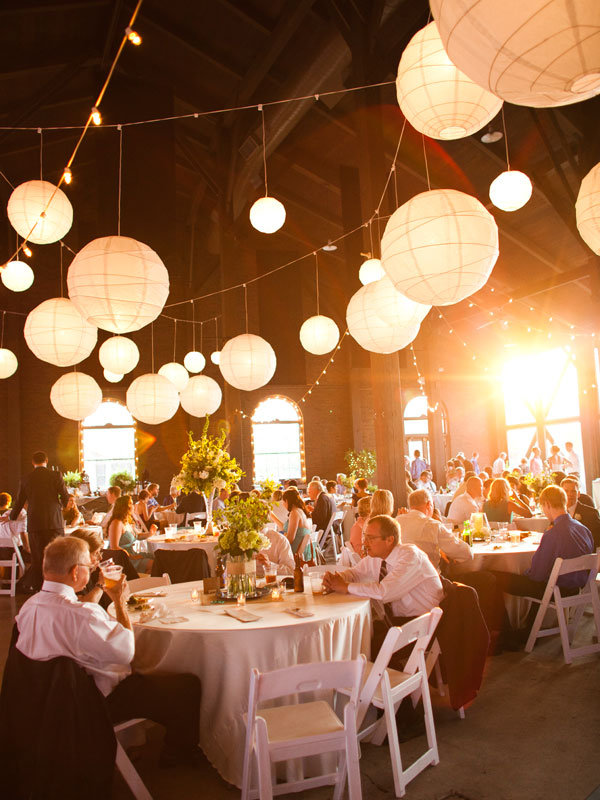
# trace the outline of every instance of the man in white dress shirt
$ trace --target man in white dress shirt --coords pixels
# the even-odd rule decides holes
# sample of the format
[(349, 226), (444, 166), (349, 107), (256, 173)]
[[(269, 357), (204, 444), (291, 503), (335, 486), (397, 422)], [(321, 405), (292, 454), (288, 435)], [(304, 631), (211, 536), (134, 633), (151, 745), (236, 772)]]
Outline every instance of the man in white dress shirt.
[(471, 513), (480, 512), (483, 501), (483, 484), (480, 478), (473, 476), (466, 481), (466, 491), (454, 497), (447, 516), (454, 524), (461, 525), (470, 518)]
[(116, 620), (95, 602), (80, 602), (76, 595), (88, 582), (92, 565), (88, 544), (79, 538), (65, 537), (54, 540), (45, 548), (43, 565), (44, 581), (42, 589), (25, 603), (16, 618), (19, 634), (16, 646), (21, 653), (32, 660), (45, 661), (62, 656), (72, 659), (94, 678), (96, 685), (105, 698), (109, 714), (114, 723), (134, 718), (147, 718), (165, 726), (166, 734), (161, 763), (164, 767), (180, 763), (198, 763), (200, 684), (196, 676), (181, 674), (141, 675), (130, 670), (135, 650), (135, 641), (127, 610), (125, 576), (113, 587), (104, 589), (114, 603)]
[(566, 469), (567, 474), (571, 474), (575, 473), (579, 476), (581, 472), (579, 456), (574, 451), (572, 442), (566, 442), (565, 445), (566, 455), (566, 459), (569, 463)]
[(115, 501), (121, 496), (121, 490), (119, 486), (110, 486), (106, 492), (106, 498), (109, 504), (109, 508), (100, 523), (103, 531), (103, 535), (105, 539), (108, 538), (108, 527), (114, 507)]
[(272, 529), (269, 528), (262, 531), (265, 536), (269, 539), (271, 545), (268, 549), (261, 551), (257, 554), (257, 561), (266, 568), (271, 564), (276, 564), (278, 574), (289, 576), (293, 575), (295, 566), (293, 554), (290, 543), (286, 536)]
[(506, 468), (506, 461), (507, 455), (505, 452), (501, 452), (498, 457), (493, 463), (492, 468), (493, 473), (492, 477), (496, 478), (501, 477)]

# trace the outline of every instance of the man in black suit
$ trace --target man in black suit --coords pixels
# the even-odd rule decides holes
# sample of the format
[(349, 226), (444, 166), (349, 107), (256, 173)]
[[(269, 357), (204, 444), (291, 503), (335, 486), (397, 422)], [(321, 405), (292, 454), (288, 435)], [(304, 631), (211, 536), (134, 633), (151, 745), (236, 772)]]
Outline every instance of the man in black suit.
[(330, 521), (337, 511), (337, 506), (333, 495), (326, 493), (321, 482), (317, 481), (311, 481), (307, 488), (308, 494), (313, 505), (313, 510), (311, 516), (312, 522), (317, 525), (317, 530), (325, 531)]
[(589, 529), (592, 535), (595, 548), (600, 547), (600, 516), (597, 510), (581, 501), (581, 496), (579, 492), (579, 484), (577, 479), (573, 477), (567, 477), (561, 481), (561, 488), (563, 488), (567, 496), (567, 508), (569, 515)]
[(32, 456), (33, 471), (22, 479), (17, 499), (10, 513), (10, 520), (16, 520), (22, 508), (27, 504), (27, 527), (32, 561), (29, 580), (32, 589), (37, 592), (42, 586), (42, 567), (44, 547), (56, 537), (64, 535), (64, 522), (61, 510), (67, 505), (69, 494), (61, 474), (47, 469), (48, 458), (45, 452), (37, 451)]

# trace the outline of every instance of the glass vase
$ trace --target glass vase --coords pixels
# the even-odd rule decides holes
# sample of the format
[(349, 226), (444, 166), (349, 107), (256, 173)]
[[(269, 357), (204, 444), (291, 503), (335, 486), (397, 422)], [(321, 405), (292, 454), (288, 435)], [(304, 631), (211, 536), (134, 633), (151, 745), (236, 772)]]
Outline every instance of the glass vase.
[(241, 594), (245, 596), (256, 594), (256, 558), (254, 553), (247, 555), (242, 555), (236, 556), (228, 555), (227, 559), (226, 578), (226, 593), (229, 598), (237, 597)]
[(204, 500), (205, 505), (206, 519), (206, 525), (205, 530), (206, 534), (211, 535), (213, 534), (213, 505), (215, 493), (214, 489), (208, 494), (202, 492), (202, 496)]

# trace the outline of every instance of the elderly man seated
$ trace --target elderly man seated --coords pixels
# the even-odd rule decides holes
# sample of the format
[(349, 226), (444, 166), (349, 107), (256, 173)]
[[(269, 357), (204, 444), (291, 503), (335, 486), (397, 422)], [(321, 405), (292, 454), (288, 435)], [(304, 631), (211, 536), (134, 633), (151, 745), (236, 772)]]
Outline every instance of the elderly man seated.
[(132, 672), (131, 664), (135, 651), (135, 643), (126, 603), (126, 583), (124, 575), (113, 588), (104, 587), (114, 604), (116, 620), (112, 618), (96, 603), (79, 601), (76, 593), (86, 587), (93, 565), (88, 544), (79, 538), (61, 536), (45, 547), (43, 563), (44, 582), (41, 591), (33, 596), (24, 604), (16, 618), (19, 635), (16, 645), (19, 651), (32, 660), (45, 661), (61, 656), (71, 658), (93, 677), (98, 688), (104, 696), (110, 716), (114, 723), (135, 718), (148, 718), (166, 727), (166, 735), (160, 765), (169, 766), (179, 763), (197, 763), (199, 759), (198, 741), (199, 733), (200, 684), (196, 676), (185, 674), (141, 674)]
[(481, 511), (481, 507), (483, 502), (483, 485), (480, 478), (473, 476), (466, 481), (466, 487), (464, 492), (455, 496), (451, 504), (447, 516), (453, 523), (460, 526), (467, 520), (469, 520), (472, 513)]
[(272, 529), (268, 528), (263, 530), (263, 534), (268, 538), (271, 543), (269, 548), (259, 552), (257, 555), (257, 562), (266, 569), (272, 564), (277, 565), (277, 571), (279, 575), (291, 576), (294, 572), (295, 564), (290, 542), (286, 536)]
[(425, 489), (430, 492), (435, 493), (437, 490), (436, 485), (432, 478), (432, 472), (428, 470), (423, 470), (416, 484), (418, 490)]

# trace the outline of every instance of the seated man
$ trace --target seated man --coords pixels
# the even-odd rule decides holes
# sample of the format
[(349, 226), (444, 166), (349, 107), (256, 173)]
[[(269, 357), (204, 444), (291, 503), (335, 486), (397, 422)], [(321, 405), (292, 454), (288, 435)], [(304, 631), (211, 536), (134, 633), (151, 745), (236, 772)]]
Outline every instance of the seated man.
[(594, 548), (600, 547), (600, 515), (596, 509), (582, 501), (579, 491), (579, 483), (577, 479), (573, 477), (567, 477), (561, 481), (561, 488), (563, 488), (567, 497), (567, 508), (568, 512), (572, 518), (582, 523), (591, 532), (594, 542)]
[(104, 539), (108, 538), (108, 528), (112, 515), (115, 502), (121, 495), (121, 488), (118, 486), (110, 486), (106, 492), (106, 500), (109, 504), (109, 507), (100, 523), (103, 531)]
[(220, 490), (218, 496), (214, 499), (213, 504), (213, 510), (223, 509), (230, 496), (229, 488), (225, 487)]
[(271, 529), (266, 529), (263, 532), (271, 542), (271, 546), (267, 549), (259, 552), (257, 555), (257, 562), (265, 568), (272, 564), (276, 564), (278, 574), (289, 576), (293, 575), (295, 566), (293, 554), (290, 543), (286, 536), (278, 532)]
[(432, 493), (436, 493), (436, 485), (432, 479), (432, 473), (428, 470), (424, 470), (416, 483), (417, 489), (421, 490), (423, 489), (428, 491)]
[(450, 520), (455, 524), (461, 526), (465, 521), (469, 520), (472, 513), (481, 511), (481, 507), (483, 500), (483, 485), (480, 478), (473, 476), (466, 481), (466, 491), (454, 497), (447, 515)]
[(19, 634), (16, 646), (22, 654), (33, 660), (46, 661), (61, 656), (71, 658), (93, 677), (99, 690), (104, 696), (110, 716), (114, 723), (134, 718), (147, 718), (166, 726), (166, 736), (160, 764), (167, 766), (177, 763), (196, 763), (198, 759), (200, 685), (196, 676), (185, 674), (144, 675), (132, 672), (130, 665), (136, 648), (125, 598), (126, 583), (124, 575), (117, 585), (104, 589), (114, 603), (116, 620), (112, 618), (95, 602), (79, 602), (76, 593), (87, 585), (93, 565), (86, 541), (73, 537), (62, 537), (52, 541), (45, 549), (43, 563), (44, 582), (42, 589), (25, 603), (16, 618)]
[(199, 493), (195, 492), (191, 492), (186, 494), (182, 494), (179, 499), (176, 510), (176, 514), (189, 514), (193, 513), (204, 512), (206, 508), (203, 496)]
[(307, 488), (308, 494), (313, 505), (313, 509), (311, 514), (312, 522), (317, 525), (317, 530), (325, 531), (331, 519), (337, 511), (337, 506), (333, 495), (327, 494), (324, 490), (323, 484), (318, 481), (311, 481)]

